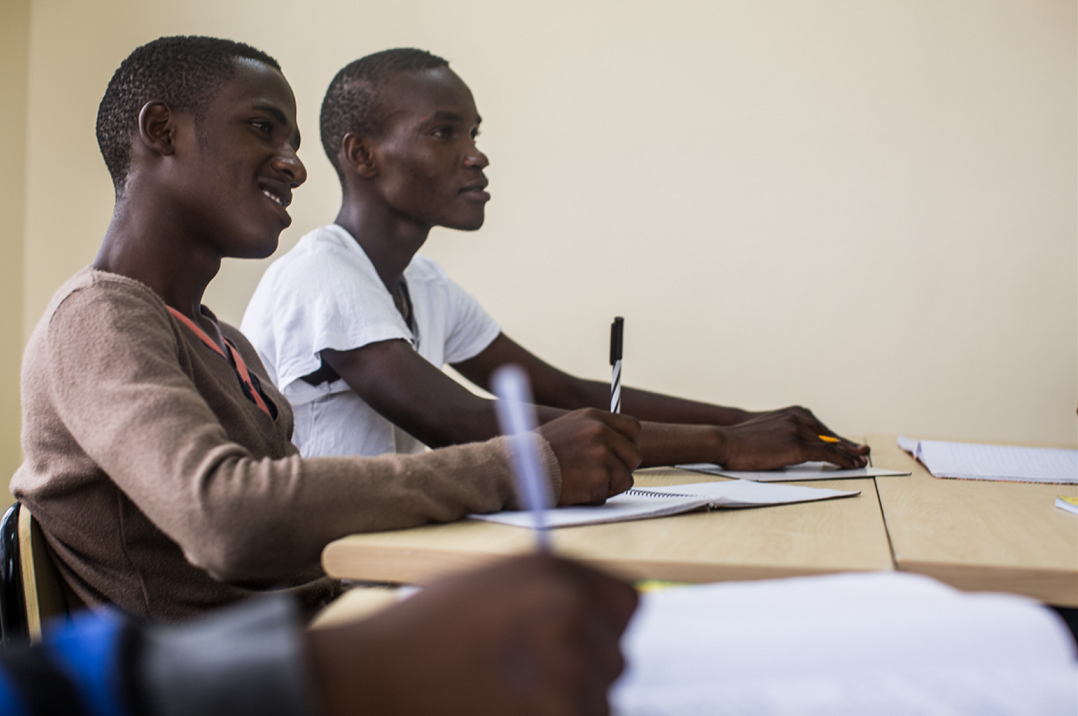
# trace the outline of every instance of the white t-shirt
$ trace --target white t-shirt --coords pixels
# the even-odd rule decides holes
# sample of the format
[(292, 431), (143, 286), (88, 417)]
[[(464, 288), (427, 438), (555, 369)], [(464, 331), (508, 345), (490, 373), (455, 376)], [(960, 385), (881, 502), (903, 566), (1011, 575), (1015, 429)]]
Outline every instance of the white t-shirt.
[(484, 311), (475, 299), (450, 279), (435, 261), (416, 255), (404, 272), (417, 332), (414, 336), (360, 244), (342, 226), (328, 225), (306, 234), (290, 252), (275, 261), (265, 272), (245, 312), (241, 329), (257, 350), (271, 377), (293, 407), (296, 419), (293, 440), (303, 456), (350, 455), (375, 455), (391, 452), (418, 452), (423, 445), (380, 415), (351, 390), (342, 378), (314, 386), (300, 379), (321, 368), (320, 350), (329, 349), (344, 351), (391, 339), (406, 339), (420, 355), (438, 368), (475, 357), (500, 334), (500, 326)]

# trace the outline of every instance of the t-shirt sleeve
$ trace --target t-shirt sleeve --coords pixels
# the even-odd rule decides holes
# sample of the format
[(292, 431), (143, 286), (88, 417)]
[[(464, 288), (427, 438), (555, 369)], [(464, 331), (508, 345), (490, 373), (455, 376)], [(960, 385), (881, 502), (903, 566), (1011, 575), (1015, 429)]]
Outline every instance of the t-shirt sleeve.
[(355, 272), (354, 258), (344, 252), (326, 249), (318, 254), (299, 254), (271, 267), (259, 287), (244, 318), (242, 328), (273, 372), (278, 387), (283, 391), (293, 382), (317, 370), (321, 364), (319, 353), (325, 349), (344, 351), (356, 349), (372, 343), (397, 339), (411, 340), (410, 332), (385, 288), (378, 280)]
[(461, 287), (442, 272), (442, 279), (449, 309), (449, 326), (446, 334), (444, 359), (446, 363), (453, 364), (473, 358), (487, 348), (501, 332), (501, 327), (483, 308), (475, 297)]

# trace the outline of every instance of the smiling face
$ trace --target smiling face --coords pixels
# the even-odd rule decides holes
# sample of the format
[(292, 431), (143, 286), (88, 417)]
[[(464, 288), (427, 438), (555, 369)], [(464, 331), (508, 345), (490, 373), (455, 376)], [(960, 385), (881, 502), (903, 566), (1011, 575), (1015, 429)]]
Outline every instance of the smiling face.
[(441, 226), (463, 230), (476, 230), (483, 225), (485, 204), (490, 198), (483, 170), (490, 162), (475, 144), (481, 121), (470, 90), (457, 75), (445, 66), (432, 69), (400, 73), (387, 80), (379, 92), (384, 118), (382, 136), (371, 142), (377, 173), (373, 180), (378, 194), (393, 212), (408, 220), (426, 227)]
[(296, 154), (300, 142), (293, 91), (280, 72), (256, 60), (237, 60), (237, 73), (220, 89), (198, 120), (185, 119), (194, 131), (177, 134), (176, 158), (174, 195), (177, 205), (175, 214), (186, 236), (224, 257), (263, 258), (275, 252), (280, 232), (292, 222), (287, 210), (292, 198), (292, 191), (306, 180), (306, 171)]

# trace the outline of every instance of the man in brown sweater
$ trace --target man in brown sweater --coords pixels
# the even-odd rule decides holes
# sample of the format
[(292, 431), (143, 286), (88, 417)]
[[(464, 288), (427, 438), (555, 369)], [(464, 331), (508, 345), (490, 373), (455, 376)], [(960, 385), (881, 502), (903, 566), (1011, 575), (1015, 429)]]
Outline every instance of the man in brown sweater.
[[(94, 264), (72, 277), (54, 296), (26, 347), (22, 376), (24, 462), (12, 480), (12, 490), (38, 520), (72, 596), (88, 604), (114, 603), (136, 616), (168, 619), (192, 615), (266, 589), (291, 589), (310, 610), (333, 597), (338, 587), (319, 570), (319, 553), (326, 542), (349, 533), (398, 528), (515, 506), (506, 445), (499, 439), (406, 457), (300, 459), (290, 440), (294, 420), (290, 407), (268, 378), (254, 350), (238, 331), (218, 321), (200, 301), (223, 258), (270, 256), (290, 219), (286, 209), (307, 173), (299, 159), (294, 97), (276, 62), (253, 47), (209, 38), (163, 38), (137, 49), (117, 70), (99, 107), (97, 136), (116, 189), (115, 211)], [(640, 459), (635, 419), (586, 410), (546, 424), (536, 437), (559, 504), (596, 503), (628, 488)]]

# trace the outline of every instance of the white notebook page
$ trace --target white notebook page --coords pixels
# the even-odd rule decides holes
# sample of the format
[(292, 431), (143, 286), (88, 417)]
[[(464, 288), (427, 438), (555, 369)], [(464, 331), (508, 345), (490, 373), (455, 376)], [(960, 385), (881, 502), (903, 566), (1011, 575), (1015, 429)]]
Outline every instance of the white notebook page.
[[(559, 507), (545, 511), (544, 519), (547, 527), (554, 528), (620, 522), (673, 515), (708, 506), (736, 508), (769, 506), (856, 496), (861, 492), (797, 486), (764, 484), (739, 480), (723, 480), (663, 487), (636, 488), (607, 500), (602, 506)], [(529, 529), (534, 524), (529, 513), (518, 511), (504, 511), (496, 513), (468, 515), (473, 519)]]

